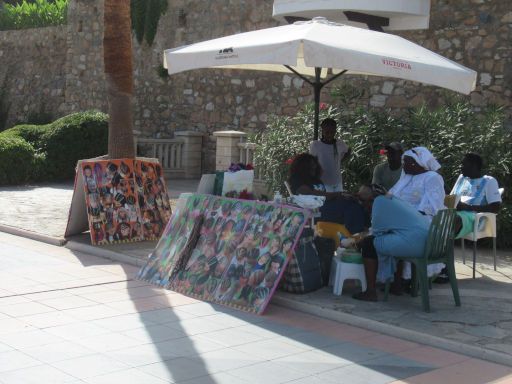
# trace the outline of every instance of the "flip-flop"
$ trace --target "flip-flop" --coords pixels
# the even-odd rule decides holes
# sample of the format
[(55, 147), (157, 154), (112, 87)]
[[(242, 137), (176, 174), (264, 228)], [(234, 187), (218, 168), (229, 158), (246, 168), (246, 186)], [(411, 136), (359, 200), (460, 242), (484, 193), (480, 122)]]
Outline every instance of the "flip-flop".
[(375, 297), (369, 296), (368, 296), (366, 292), (360, 292), (353, 295), (352, 298), (357, 300), (364, 301), (374, 302), (378, 301), (376, 295)]

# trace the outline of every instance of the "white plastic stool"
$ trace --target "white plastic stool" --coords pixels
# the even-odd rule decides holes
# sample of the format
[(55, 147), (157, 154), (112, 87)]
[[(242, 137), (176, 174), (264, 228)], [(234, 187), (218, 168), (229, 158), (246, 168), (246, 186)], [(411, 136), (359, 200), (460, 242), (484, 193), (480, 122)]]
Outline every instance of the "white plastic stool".
[[(348, 263), (342, 262), (340, 258), (334, 256), (332, 260), (331, 275), (331, 281), (333, 286), (333, 293), (336, 295), (341, 295), (342, 293), (344, 281), (348, 279), (355, 279), (360, 281), (362, 289), (362, 291), (366, 291), (367, 285), (365, 274), (364, 265), (355, 263)], [(333, 276), (335, 281), (332, 281)]]

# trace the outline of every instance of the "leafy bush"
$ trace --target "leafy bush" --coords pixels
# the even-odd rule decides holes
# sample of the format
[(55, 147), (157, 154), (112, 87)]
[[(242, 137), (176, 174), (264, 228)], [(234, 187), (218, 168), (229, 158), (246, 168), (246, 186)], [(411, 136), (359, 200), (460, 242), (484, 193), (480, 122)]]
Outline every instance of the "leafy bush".
[(23, 125), (18, 125), (3, 132), (1, 136), (14, 136), (22, 138), (29, 143), (35, 148), (39, 149), (42, 148), (42, 137), (48, 129), (47, 125), (37, 125), (21, 124)]
[[(0, 133), (0, 139), (12, 140), (16, 143), (24, 142), (31, 147), (31, 172), (27, 172), (27, 167), (23, 166), (18, 170), (19, 178), (3, 177), (0, 171), (0, 184), (16, 184), (28, 181), (47, 181), (68, 179), (73, 177), (77, 160), (95, 157), (107, 153), (108, 131), (108, 116), (100, 112), (89, 111), (66, 116), (50, 124), (44, 125), (20, 125)], [(8, 159), (7, 164), (23, 162), (26, 150), (20, 152), (21, 160), (15, 151), (0, 148), (0, 158)]]
[[(393, 141), (402, 141), (406, 147), (425, 146), (432, 151), (442, 166), (440, 173), (444, 176), (446, 190), (449, 192), (460, 172), (461, 160), (466, 152), (476, 152), (481, 154), (486, 164), (484, 172), (495, 177), (501, 186), (507, 187), (511, 185), (512, 152), (508, 149), (512, 146), (512, 135), (504, 126), (505, 116), (502, 108), (491, 107), (478, 116), (469, 104), (456, 98), (447, 98), (441, 107), (431, 111), (425, 106), (409, 110), (400, 116), (396, 116), (387, 111), (368, 110), (364, 107), (349, 111), (342, 108), (330, 107), (322, 111), (324, 119), (328, 115), (338, 120), (339, 135), (352, 149), (352, 157), (343, 164), (344, 187), (349, 190), (355, 190), (360, 185), (371, 181), (374, 166), (384, 160), (377, 152), (384, 144)], [(285, 162), (298, 153), (307, 151), (313, 136), (312, 116), (313, 112), (312, 106), (308, 106), (291, 118), (271, 116), (267, 130), (255, 135), (252, 139), (258, 144), (255, 154), (255, 162), (262, 178), (266, 181), (270, 190), (283, 190), (283, 182), (287, 178), (289, 167)], [(512, 232), (512, 199), (510, 191), (506, 188), (503, 207), (498, 217), (499, 232), (498, 245), (512, 247), (512, 238), (506, 234)]]
[(0, 184), (19, 184), (30, 180), (35, 174), (34, 165), (35, 167), (34, 156), (35, 152), (33, 146), (20, 137), (0, 135)]
[(77, 160), (96, 157), (107, 153), (108, 133), (108, 116), (100, 112), (90, 111), (81, 113), (72, 114), (57, 120), (49, 125), (49, 129), (44, 134), (41, 139), (41, 149), (46, 155), (46, 163), (48, 175), (53, 179), (64, 179), (74, 177), (74, 170)]
[(24, 0), (16, 4), (4, 4), (0, 9), (0, 30), (4, 30), (25, 29), (52, 26), (66, 24), (67, 20), (67, 16), (68, 0), (42, 0), (28, 1)]

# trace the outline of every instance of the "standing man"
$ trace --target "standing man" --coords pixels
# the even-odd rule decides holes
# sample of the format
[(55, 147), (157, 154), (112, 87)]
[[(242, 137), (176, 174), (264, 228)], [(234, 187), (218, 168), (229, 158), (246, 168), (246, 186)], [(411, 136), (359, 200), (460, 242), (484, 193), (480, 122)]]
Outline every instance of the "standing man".
[(310, 153), (317, 157), (323, 171), (320, 179), (325, 186), (327, 192), (339, 192), (343, 191), (341, 168), (341, 162), (349, 157), (351, 151), (344, 141), (336, 139), (337, 122), (331, 118), (326, 118), (321, 123), (321, 129), (322, 135), (321, 140), (311, 141), (310, 148)]
[(392, 188), (400, 178), (402, 170), (402, 163), (403, 147), (401, 143), (397, 142), (392, 142), (385, 146), (385, 151), (387, 158), (387, 162), (379, 164), (375, 167), (373, 173), (372, 184), (377, 184), (383, 186), (387, 190)]

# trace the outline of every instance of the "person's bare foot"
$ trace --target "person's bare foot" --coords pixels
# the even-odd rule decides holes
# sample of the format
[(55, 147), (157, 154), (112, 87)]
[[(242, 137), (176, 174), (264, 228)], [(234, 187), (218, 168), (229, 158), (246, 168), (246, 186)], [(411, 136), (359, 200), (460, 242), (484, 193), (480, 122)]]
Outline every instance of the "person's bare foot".
[(366, 291), (364, 292), (360, 292), (353, 295), (352, 297), (357, 300), (366, 301), (376, 302), (377, 300), (377, 296), (376, 292), (372, 292)]

